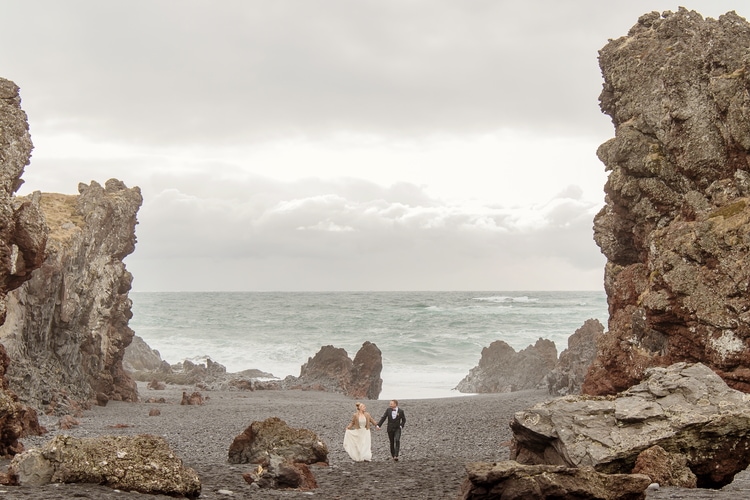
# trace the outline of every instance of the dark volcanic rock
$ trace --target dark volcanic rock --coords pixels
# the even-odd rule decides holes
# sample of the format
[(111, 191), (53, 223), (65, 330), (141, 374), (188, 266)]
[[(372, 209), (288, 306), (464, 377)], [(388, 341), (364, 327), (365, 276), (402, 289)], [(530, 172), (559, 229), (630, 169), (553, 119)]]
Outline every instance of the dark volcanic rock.
[(579, 394), (586, 375), (597, 353), (597, 343), (604, 332), (604, 326), (596, 319), (589, 319), (568, 338), (568, 348), (562, 351), (554, 368), (546, 377), (549, 393), (555, 395)]
[(344, 393), (354, 398), (377, 399), (382, 389), (382, 380), (380, 376), (382, 369), (382, 354), (375, 344), (365, 341), (352, 362), (344, 349), (331, 346), (323, 346), (319, 352), (302, 366), (299, 377), (287, 376), (280, 387), (287, 389), (319, 390)]
[(535, 344), (516, 353), (514, 349), (504, 341), (496, 341), (491, 343), (489, 347), (483, 349), (478, 366), (470, 370), (469, 374), (455, 387), (458, 391), (466, 393), (491, 393), (510, 392), (538, 388), (544, 384), (545, 377), (554, 367), (557, 361), (557, 352), (554, 342), (539, 338)]
[(123, 259), (135, 249), (135, 217), (143, 199), (138, 188), (128, 188), (119, 180), (111, 179), (103, 187), (94, 181), (89, 185), (79, 184), (79, 195), (41, 194), (40, 203), (51, 230), (47, 246), (48, 255), (41, 268), (21, 287), (8, 295), (6, 323), (0, 328), (2, 340), (13, 362), (8, 373), (9, 384), (22, 399), (38, 407), (50, 404), (49, 411), (68, 413), (67, 405), (79, 402), (85, 405), (113, 400), (137, 401), (136, 384), (124, 370), (122, 363), (125, 348), (131, 341), (134, 332), (127, 326), (131, 315), (131, 301), (128, 296), (133, 276), (126, 270)]
[(232, 464), (241, 464), (250, 463), (265, 466), (269, 464), (271, 455), (296, 463), (312, 464), (328, 462), (328, 448), (315, 433), (307, 429), (298, 429), (290, 427), (282, 420), (276, 417), (272, 417), (262, 421), (255, 421), (233, 440), (228, 451), (228, 462)]
[(750, 167), (747, 160), (750, 149), (750, 78), (749, 65), (750, 25), (733, 11), (714, 20), (680, 7), (679, 12), (652, 13), (642, 16), (626, 36), (610, 41), (600, 52), (599, 61), (605, 81), (600, 99), (601, 110), (612, 118), (616, 136), (599, 147), (598, 155), (610, 173), (605, 187), (606, 205), (594, 219), (595, 240), (606, 257), (605, 283), (610, 313), (608, 329), (599, 346), (599, 353), (585, 380), (583, 391), (589, 394), (613, 394), (637, 383), (650, 366), (667, 366), (680, 361), (701, 362), (714, 369), (731, 387), (750, 393)]
[(0, 78), (0, 325), (4, 322), (6, 314), (5, 295), (31, 278), (31, 271), (40, 267), (45, 257), (45, 248), (48, 232), (48, 228), (40, 208), (38, 194), (23, 199), (15, 198), (14, 194), (22, 184), (21, 176), (31, 157), (32, 145), (26, 114), (21, 108), (21, 100), (18, 87), (11, 81)]

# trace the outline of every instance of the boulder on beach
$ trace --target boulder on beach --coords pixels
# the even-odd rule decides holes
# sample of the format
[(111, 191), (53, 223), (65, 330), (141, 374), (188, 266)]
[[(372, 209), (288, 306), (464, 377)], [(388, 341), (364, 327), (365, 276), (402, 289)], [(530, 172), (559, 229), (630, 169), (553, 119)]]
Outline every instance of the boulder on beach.
[(491, 343), (489, 347), (482, 349), (480, 361), (458, 385), (455, 389), (463, 393), (494, 393), (511, 392), (544, 387), (545, 376), (554, 368), (557, 361), (557, 351), (553, 341), (539, 338), (536, 343), (518, 352), (505, 342), (499, 340)]
[(687, 466), (697, 478), (697, 486), (704, 488), (717, 488), (730, 483), (735, 475), (750, 465), (750, 396), (731, 388), (714, 371), (702, 364), (677, 363), (669, 367), (654, 367), (646, 371), (647, 376), (642, 382), (615, 396), (566, 396), (542, 403), (516, 413), (510, 425), (514, 436), (510, 457), (521, 463), (560, 465), (571, 467), (592, 467), (604, 473), (630, 473), (644, 450), (658, 445), (669, 453), (685, 457)]
[(586, 378), (582, 391), (593, 395), (614, 394), (638, 383), (651, 366), (667, 366), (679, 361), (700, 362), (714, 369), (731, 387), (750, 393), (750, 186), (750, 95), (750, 75), (746, 49), (750, 44), (750, 23), (734, 12), (705, 20), (699, 13), (682, 8), (677, 11), (642, 15), (626, 36), (611, 40), (598, 52), (604, 83), (599, 106), (614, 124), (614, 137), (601, 145), (596, 153), (609, 173), (605, 188), (605, 205), (594, 219), (594, 239), (607, 259), (604, 281), (610, 312), (608, 331), (601, 340), (598, 354)]
[(328, 463), (328, 447), (314, 432), (307, 429), (298, 429), (290, 427), (282, 420), (277, 417), (271, 417), (263, 421), (255, 421), (233, 440), (228, 452), (228, 462), (234, 464), (243, 464), (248, 463), (265, 465), (270, 456), (276, 455), (285, 460), (305, 464)]
[(502, 461), (493, 463), (479, 462), (466, 464), (467, 477), (463, 484), (459, 498), (463, 500), (490, 500), (494, 499), (513, 500), (521, 500), (555, 498), (614, 500), (640, 500), (645, 498), (645, 492), (651, 480), (648, 476), (641, 474), (608, 474), (600, 473), (590, 467), (571, 467), (548, 465), (524, 465), (514, 461)]
[(121, 436), (104, 436), (96, 438), (76, 438), (59, 434), (40, 448), (31, 449), (14, 457), (9, 467), (9, 474), (19, 485), (38, 486), (51, 483), (89, 483), (103, 485), (118, 490), (194, 498), (200, 495), (201, 483), (195, 471), (184, 466), (182, 460), (176, 457), (164, 438), (151, 435)]

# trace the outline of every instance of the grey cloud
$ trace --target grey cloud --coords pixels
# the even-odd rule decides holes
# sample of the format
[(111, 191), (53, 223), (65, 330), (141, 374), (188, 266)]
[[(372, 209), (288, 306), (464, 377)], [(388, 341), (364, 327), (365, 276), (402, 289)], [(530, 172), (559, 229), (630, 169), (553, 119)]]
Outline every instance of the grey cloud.
[[(397, 254), (401, 260), (450, 261), (455, 258), (494, 259), (504, 255), (508, 258), (543, 258), (552, 256), (569, 260), (577, 267), (600, 268), (602, 264), (580, 256), (595, 250), (590, 229), (593, 206), (572, 200), (558, 204), (543, 214), (544, 224), (530, 229), (519, 225), (517, 216), (504, 209), (483, 208), (477, 212), (431, 200), (427, 205), (411, 204), (391, 198), (388, 189), (353, 181), (348, 185), (340, 180), (327, 186), (321, 181), (319, 194), (295, 197), (297, 190), (308, 191), (307, 183), (263, 183), (264, 192), (257, 191), (252, 181), (242, 186), (246, 201), (203, 198), (169, 190), (147, 200), (139, 216), (138, 237), (141, 242), (133, 259), (206, 258), (229, 260), (286, 258), (325, 262), (327, 266), (335, 267), (361, 259), (388, 260)], [(410, 191), (419, 192), (418, 187), (412, 186)], [(557, 243), (549, 246), (550, 237)]]
[[(597, 134), (609, 132), (607, 119), (597, 110), (596, 99), (601, 86), (595, 53), (609, 38), (624, 35), (641, 14), (668, 2), (615, 3), (587, 0), (574, 2), (446, 1), (341, 1), (298, 2), (284, 1), (168, 2), (136, 1), (125, 3), (89, 1), (0, 1), (6, 19), (0, 43), (13, 49), (4, 60), (5, 76), (17, 82), (38, 129), (51, 132), (72, 129), (96, 137), (114, 137), (123, 142), (177, 143), (181, 141), (251, 141), (294, 134), (313, 136), (344, 130), (383, 135), (416, 136), (437, 133), (481, 133), (507, 127), (570, 133)], [(715, 10), (729, 2), (693, 2)]]

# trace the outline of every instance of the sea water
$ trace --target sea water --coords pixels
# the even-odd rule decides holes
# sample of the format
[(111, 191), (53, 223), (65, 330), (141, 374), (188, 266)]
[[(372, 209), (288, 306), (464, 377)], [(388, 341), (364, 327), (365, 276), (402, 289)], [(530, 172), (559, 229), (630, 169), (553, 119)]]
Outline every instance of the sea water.
[(606, 326), (608, 316), (605, 292), (462, 292), (130, 292), (133, 303), (130, 327), (171, 364), (187, 359), (200, 363), (207, 357), (234, 372), (255, 368), (281, 378), (290, 375), (299, 376), (301, 367), (326, 344), (345, 349), (352, 360), (365, 341), (375, 343), (383, 354), (381, 400), (435, 398), (463, 395), (453, 389), (480, 360), (482, 349), (501, 339), (518, 351), (544, 338), (554, 341), (559, 353), (567, 347), (567, 338), (589, 318), (597, 319)]

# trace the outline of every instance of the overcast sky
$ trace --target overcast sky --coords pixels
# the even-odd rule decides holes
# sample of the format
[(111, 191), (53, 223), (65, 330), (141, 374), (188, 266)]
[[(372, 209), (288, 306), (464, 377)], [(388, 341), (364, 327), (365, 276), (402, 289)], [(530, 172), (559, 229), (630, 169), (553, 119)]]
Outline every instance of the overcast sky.
[(750, 5), (728, 1), (478, 0), (393, 0), (79, 1), (1, 1), (0, 76), (18, 83), (35, 147), (20, 195), (36, 190), (76, 194), (78, 183), (116, 178), (141, 189), (145, 200), (138, 216), (136, 251), (125, 260), (137, 291), (217, 290), (602, 290), (604, 259), (592, 238), (592, 219), (603, 203), (604, 168), (594, 151), (615, 132), (597, 105), (602, 82), (596, 54), (611, 38), (623, 37), (643, 13), (687, 7), (712, 18), (732, 10), (747, 17)]

